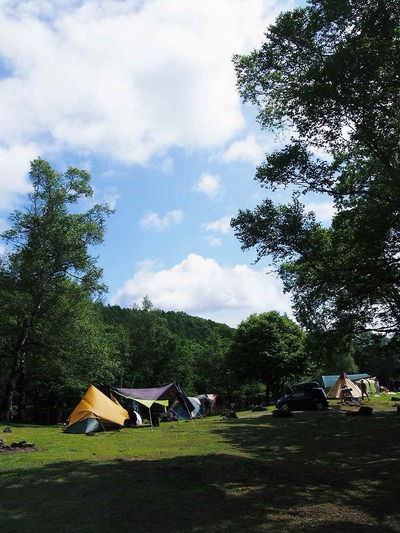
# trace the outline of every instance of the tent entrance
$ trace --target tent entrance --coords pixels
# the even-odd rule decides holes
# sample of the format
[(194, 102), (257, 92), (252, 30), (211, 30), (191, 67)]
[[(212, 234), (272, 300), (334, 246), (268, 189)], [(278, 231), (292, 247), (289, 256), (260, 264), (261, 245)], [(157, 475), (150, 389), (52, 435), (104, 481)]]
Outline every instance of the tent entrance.
[(96, 432), (102, 430), (101, 426), (99, 422), (96, 418), (87, 418), (78, 421), (75, 423), (67, 427), (64, 431), (64, 433), (79, 434), (86, 434), (90, 432)]

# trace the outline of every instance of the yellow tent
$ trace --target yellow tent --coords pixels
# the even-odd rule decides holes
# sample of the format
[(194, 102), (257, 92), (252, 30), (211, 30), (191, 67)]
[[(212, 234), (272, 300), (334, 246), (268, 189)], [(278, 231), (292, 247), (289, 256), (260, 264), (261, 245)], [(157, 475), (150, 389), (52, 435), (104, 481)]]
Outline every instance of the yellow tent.
[(128, 412), (116, 401), (113, 401), (92, 385), (89, 388), (82, 399), (70, 415), (69, 419), (69, 423), (65, 431), (67, 433), (86, 433), (103, 429), (115, 429), (123, 426), (125, 419), (129, 418)]

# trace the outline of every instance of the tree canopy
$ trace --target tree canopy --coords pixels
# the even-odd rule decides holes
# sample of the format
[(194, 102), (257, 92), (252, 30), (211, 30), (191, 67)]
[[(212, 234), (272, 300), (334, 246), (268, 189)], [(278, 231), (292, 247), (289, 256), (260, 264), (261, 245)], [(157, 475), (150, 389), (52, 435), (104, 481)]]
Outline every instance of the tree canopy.
[(286, 316), (281, 315), (275, 311), (251, 315), (248, 319), (241, 322), (238, 327), (234, 339), (229, 359), (232, 369), (242, 382), (257, 380), (265, 385), (267, 402), (271, 394), (275, 399), (283, 389), (286, 383), (297, 379), (307, 371), (307, 360), (305, 352), (305, 335), (300, 327)]
[(226, 356), (230, 348), (232, 338), (235, 330), (228, 326), (181, 312), (167, 312), (154, 308), (150, 300), (146, 297), (140, 306), (136, 305), (131, 309), (122, 309), (118, 306), (101, 306), (100, 310), (109, 327), (118, 329), (117, 336), (120, 340), (120, 348), (121, 373), (118, 381), (126, 387), (140, 387), (159, 386), (172, 381), (178, 381), (189, 394), (218, 391), (226, 387)]
[[(400, 4), (395, 0), (368, 2), (353, 0), (310, 0), (305, 7), (281, 14), (267, 32), (264, 44), (249, 55), (234, 57), (239, 90), (243, 99), (257, 105), (261, 127), (270, 129), (290, 127), (294, 133), (290, 144), (268, 156), (258, 169), (255, 178), (268, 191), (274, 192), (279, 188), (291, 188), (294, 200), (288, 205), (276, 205), (268, 198), (252, 211), (243, 209), (231, 222), (244, 249), (256, 247), (258, 260), (269, 255), (281, 274), (286, 290), (292, 293), (296, 316), (309, 330), (339, 328), (348, 331), (367, 329), (397, 333), (400, 325), (399, 273), (400, 249), (398, 235), (400, 227), (399, 149), (400, 127), (400, 78), (398, 72), (400, 53)], [(330, 227), (321, 226), (313, 213), (306, 212), (300, 196), (310, 193), (327, 195), (337, 211)]]

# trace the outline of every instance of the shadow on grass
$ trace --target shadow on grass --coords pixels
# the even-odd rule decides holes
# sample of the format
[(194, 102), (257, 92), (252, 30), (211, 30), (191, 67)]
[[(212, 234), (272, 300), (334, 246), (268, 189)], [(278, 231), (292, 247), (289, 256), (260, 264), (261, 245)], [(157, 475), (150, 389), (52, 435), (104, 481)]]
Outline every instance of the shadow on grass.
[[(399, 460), (400, 456), (400, 418), (394, 413), (379, 413), (366, 417), (347, 416), (343, 413), (331, 412), (302, 412), (288, 418), (277, 418), (265, 415), (257, 419), (243, 417), (234, 424), (223, 422), (224, 428), (220, 430), (222, 435), (243, 451), (263, 462), (268, 473), (267, 483), (271, 483), (280, 495), (282, 503), (287, 509), (299, 509), (308, 523), (307, 530), (318, 531), (322, 523), (333, 526), (335, 531), (368, 531), (368, 525), (374, 525), (389, 531), (400, 531), (399, 499), (398, 495), (400, 474)], [(310, 518), (309, 511), (315, 516)]]
[(26, 531), (41, 532), (93, 532), (122, 529), (142, 533), (253, 531), (295, 532), (305, 530), (313, 532), (322, 531), (371, 532), (378, 528), (388, 533), (399, 531), (398, 496), (399, 418), (375, 417), (353, 420), (349, 417), (327, 413), (303, 413), (288, 419), (276, 419), (270, 416), (219, 422), (214, 428), (237, 449), (237, 455), (211, 454), (201, 457), (190, 456), (153, 461), (149, 460), (122, 459), (104, 462), (96, 461), (64, 462), (18, 471), (18, 478), (5, 471), (1, 485), (0, 512), (0, 528), (3, 533)]

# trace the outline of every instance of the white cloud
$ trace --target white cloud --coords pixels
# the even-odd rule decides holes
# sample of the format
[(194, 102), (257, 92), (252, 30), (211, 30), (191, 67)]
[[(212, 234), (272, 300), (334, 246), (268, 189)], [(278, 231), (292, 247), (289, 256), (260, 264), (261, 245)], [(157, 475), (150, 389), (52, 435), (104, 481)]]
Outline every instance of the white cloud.
[(104, 202), (108, 204), (108, 205), (111, 209), (115, 209), (117, 204), (117, 202), (120, 197), (120, 195), (116, 187), (107, 187), (103, 192)]
[(157, 166), (159, 167), (162, 172), (166, 174), (170, 174), (173, 170), (174, 166), (174, 161), (172, 157), (168, 156), (164, 158), (163, 158)]
[(153, 229), (156, 231), (163, 231), (169, 229), (171, 225), (176, 225), (181, 223), (184, 217), (184, 214), (181, 210), (177, 209), (168, 212), (163, 216), (153, 212), (149, 212), (144, 215), (140, 222), (141, 226), (146, 229)]
[[(5, 219), (0, 218), (0, 234), (7, 229), (8, 229), (9, 225), (7, 220)], [(6, 244), (0, 241), (0, 257), (5, 254), (5, 253), (7, 249)]]
[(221, 246), (222, 242), (223, 241), (219, 238), (212, 236), (206, 236), (206, 240), (210, 245), (214, 247)]
[(160, 259), (161, 258), (152, 257), (154, 258), (149, 258), (138, 262), (139, 269), (143, 269), (148, 271), (153, 270), (158, 270), (162, 268), (163, 268), (164, 264)]
[(215, 199), (222, 194), (223, 190), (221, 183), (221, 179), (220, 176), (207, 173), (203, 173), (198, 181), (194, 187), (194, 190), (198, 192), (204, 193), (211, 199)]
[(317, 221), (323, 221), (321, 222), (331, 221), (333, 217), (336, 213), (336, 210), (332, 202), (323, 202), (310, 202), (305, 204), (305, 211), (312, 211), (315, 213)]
[[(0, 233), (1, 233), (7, 229), (8, 225), (7, 221), (4, 219), (0, 218)], [(6, 246), (1, 241), (0, 244), (0, 258), (6, 251)]]
[(220, 233), (225, 234), (229, 233), (231, 231), (230, 222), (232, 218), (232, 216), (227, 216), (212, 222), (202, 224), (203, 229), (207, 231), (212, 231)]
[(250, 134), (245, 139), (234, 141), (222, 155), (223, 161), (232, 162), (240, 161), (249, 162), (255, 165), (261, 164), (265, 158), (265, 155), (272, 143), (265, 144)]
[(314, 157), (327, 162), (330, 163), (331, 163), (333, 159), (332, 155), (321, 149), (312, 149), (310, 150)]
[(155, 307), (166, 310), (183, 311), (193, 315), (227, 323), (232, 326), (236, 326), (240, 321), (247, 318), (250, 314), (272, 310), (286, 313), (290, 315), (290, 305), (289, 298), (283, 294), (280, 281), (271, 275), (252, 269), (245, 265), (237, 265), (230, 268), (219, 265), (215, 260), (190, 253), (187, 258), (172, 268), (155, 271), (142, 266), (135, 274), (111, 299), (111, 303), (129, 307), (134, 303), (140, 303), (145, 296), (149, 297)]
[(245, 127), (231, 58), (234, 53), (249, 52), (263, 41), (265, 29), (288, 4), (284, 2), (271, 4), (270, 0), (173, 0), (143, 0), (25, 1), (3, 0), (0, 9), (0, 55), (3, 59), (3, 76), (0, 82), (0, 143), (23, 145), (33, 140), (56, 150), (67, 149), (81, 153), (98, 153), (129, 163), (145, 163), (153, 156), (162, 157), (172, 147), (195, 149), (211, 149), (228, 143)]
[(30, 168), (30, 162), (37, 157), (37, 147), (33, 144), (27, 145), (14, 145), (9, 148), (0, 148), (0, 211), (10, 211), (15, 205), (18, 195), (24, 195), (32, 188), (27, 178)]

